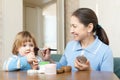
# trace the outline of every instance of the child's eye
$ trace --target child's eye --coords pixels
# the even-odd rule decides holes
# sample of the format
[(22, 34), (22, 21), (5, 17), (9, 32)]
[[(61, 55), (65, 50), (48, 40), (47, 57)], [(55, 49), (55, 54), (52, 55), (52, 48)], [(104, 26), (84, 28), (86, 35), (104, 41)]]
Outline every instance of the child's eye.
[(35, 45), (31, 44), (28, 46), (35, 47), (33, 46)]
[(24, 45), (21, 46), (26, 47), (25, 43)]

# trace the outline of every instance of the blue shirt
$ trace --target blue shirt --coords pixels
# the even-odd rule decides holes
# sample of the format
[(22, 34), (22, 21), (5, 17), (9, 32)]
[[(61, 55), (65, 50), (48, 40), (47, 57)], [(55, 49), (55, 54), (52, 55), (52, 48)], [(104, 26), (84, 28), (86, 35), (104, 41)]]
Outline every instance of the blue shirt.
[(76, 57), (82, 54), (90, 61), (90, 65), (92, 69), (92, 70), (101, 71), (112, 71), (113, 73), (113, 57), (112, 52), (108, 45), (104, 44), (103, 42), (99, 40), (97, 36), (96, 37), (94, 41), (94, 42), (84, 49), (83, 50), (79, 41), (70, 41), (67, 45), (65, 51), (60, 60), (57, 64), (57, 69), (58, 69), (62, 66), (67, 66), (65, 65), (70, 66), (72, 67), (72, 71), (76, 71), (77, 70), (74, 65), (74, 60), (75, 62)]
[[(14, 55), (4, 62), (3, 69), (3, 70), (8, 71), (14, 71), (19, 70), (23, 71), (31, 69), (31, 67), (27, 60), (26, 56), (21, 56), (19, 53), (18, 55)], [(37, 61), (41, 61), (42, 59), (40, 57), (36, 56), (37, 59), (40, 59)]]

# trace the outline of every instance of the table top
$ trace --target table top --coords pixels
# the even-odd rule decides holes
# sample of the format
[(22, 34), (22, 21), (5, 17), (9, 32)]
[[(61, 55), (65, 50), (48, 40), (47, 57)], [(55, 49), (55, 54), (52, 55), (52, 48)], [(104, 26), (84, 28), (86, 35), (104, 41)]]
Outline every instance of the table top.
[(25, 71), (21, 71), (9, 72), (0, 71), (0, 80), (119, 80), (119, 79), (114, 73), (110, 72), (93, 71), (85, 71), (71, 72), (62, 73), (62, 74), (49, 75), (37, 73), (33, 74), (29, 74)]

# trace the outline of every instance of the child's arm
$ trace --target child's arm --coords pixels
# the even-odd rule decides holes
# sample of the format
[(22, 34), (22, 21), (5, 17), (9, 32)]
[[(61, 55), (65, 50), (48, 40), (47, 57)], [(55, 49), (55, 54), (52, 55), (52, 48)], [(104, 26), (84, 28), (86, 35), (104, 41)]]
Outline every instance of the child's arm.
[(3, 70), (7, 71), (11, 71), (22, 70), (26, 70), (24, 69), (28, 70), (26, 69), (31, 68), (27, 61), (27, 58), (25, 57), (20, 57), (15, 55), (13, 56), (6, 61), (5, 61), (3, 66)]

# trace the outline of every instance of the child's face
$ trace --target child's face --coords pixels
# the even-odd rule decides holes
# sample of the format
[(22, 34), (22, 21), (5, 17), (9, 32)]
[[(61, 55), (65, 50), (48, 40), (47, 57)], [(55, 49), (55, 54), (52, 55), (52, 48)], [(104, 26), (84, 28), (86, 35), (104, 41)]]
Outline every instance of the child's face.
[(18, 51), (21, 56), (25, 56), (31, 52), (34, 52), (34, 43), (32, 42), (26, 42), (24, 43), (23, 43), (21, 47), (19, 47)]

